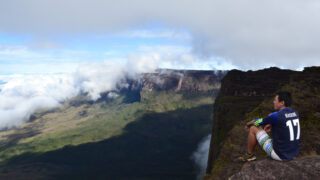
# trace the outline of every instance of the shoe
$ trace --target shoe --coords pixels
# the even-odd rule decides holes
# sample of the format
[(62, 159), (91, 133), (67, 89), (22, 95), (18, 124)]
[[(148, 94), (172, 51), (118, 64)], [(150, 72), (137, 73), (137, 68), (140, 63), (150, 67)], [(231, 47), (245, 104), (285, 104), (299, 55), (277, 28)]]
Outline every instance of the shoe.
[(246, 154), (238, 158), (238, 160), (244, 162), (248, 162), (256, 160), (256, 158), (255, 154), (251, 154), (247, 153)]

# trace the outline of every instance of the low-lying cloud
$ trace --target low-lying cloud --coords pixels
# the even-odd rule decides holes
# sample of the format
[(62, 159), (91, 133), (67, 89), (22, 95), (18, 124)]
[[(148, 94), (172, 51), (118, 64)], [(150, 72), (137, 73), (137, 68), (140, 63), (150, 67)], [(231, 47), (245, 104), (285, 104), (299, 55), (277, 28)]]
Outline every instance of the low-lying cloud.
[[(182, 68), (187, 64), (191, 65), (200, 64), (198, 59), (190, 54), (190, 49), (181, 49), (176, 52), (175, 47), (163, 47), (151, 48), (144, 47), (143, 53), (139, 54), (129, 54), (125, 61), (116, 62), (112, 61), (107, 61), (99, 63), (89, 63), (80, 65), (74, 72), (59, 74), (35, 74), (13, 75), (0, 75), (0, 128), (9, 128), (20, 125), (29, 120), (30, 116), (39, 109), (48, 109), (57, 107), (64, 101), (81, 93), (87, 94), (88, 98), (95, 101), (100, 98), (101, 92), (112, 91), (116, 91), (120, 88), (125, 88), (129, 85), (124, 81), (128, 78), (134, 78), (138, 79), (142, 73), (153, 73), (157, 68), (166, 67), (180, 67), (176, 65), (182, 64)], [(116, 94), (111, 94), (107, 97), (113, 98), (116, 97)], [(203, 67), (207, 69), (208, 67)]]
[(1, 80), (6, 83), (2, 84), (0, 94), (0, 129), (5, 127), (9, 128), (20, 125), (24, 122), (27, 121), (34, 112), (39, 109), (46, 109), (56, 107), (60, 104), (58, 103), (67, 99), (67, 98), (75, 95), (79, 92), (77, 90), (73, 85), (73, 81), (71, 77), (66, 75), (50, 75), (52, 76), (44, 75), (13, 75), (9, 76), (0, 76)]
[(76, 89), (80, 89), (83, 92), (88, 93), (88, 95), (92, 100), (96, 100), (100, 97), (100, 93), (105, 91), (116, 90), (117, 83), (121, 81), (120, 80), (125, 78), (126, 73), (123, 66), (120, 64), (109, 62), (107, 63), (99, 64), (88, 64), (84, 66), (79, 67), (73, 75), (75, 82), (74, 86), (76, 86)]
[[(29, 120), (30, 116), (36, 111), (40, 109), (48, 109), (57, 107), (64, 101), (81, 93), (86, 93), (91, 100), (97, 100), (102, 92), (119, 90), (116, 88), (126, 87), (127, 85), (124, 80), (128, 77), (134, 78), (140, 73), (153, 72), (158, 66), (160, 60), (159, 56), (154, 55), (146, 56), (148, 55), (141, 56), (137, 55), (133, 57), (128, 56), (128, 61), (125, 63), (108, 62), (82, 65), (74, 72), (62, 74), (30, 75), (5, 75), (0, 76), (0, 129), (18, 126)], [(116, 94), (110, 94), (110, 98), (113, 98), (117, 96)]]

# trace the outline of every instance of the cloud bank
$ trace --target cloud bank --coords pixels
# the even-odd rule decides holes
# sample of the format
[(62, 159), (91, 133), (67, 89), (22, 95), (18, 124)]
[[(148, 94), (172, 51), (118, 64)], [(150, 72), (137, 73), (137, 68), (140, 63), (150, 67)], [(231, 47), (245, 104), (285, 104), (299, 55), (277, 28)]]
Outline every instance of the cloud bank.
[[(141, 56), (137, 55), (133, 57), (128, 57), (128, 61), (125, 63), (120, 63), (108, 62), (92, 64), (86, 64), (79, 67), (75, 72), (62, 74), (32, 75), (4, 75), (0, 76), (0, 129), (5, 128), (11, 128), (20, 125), (29, 120), (30, 116), (36, 111), (40, 109), (48, 109), (58, 107), (60, 103), (80, 93), (87, 93), (88, 98), (92, 100), (96, 100), (100, 97), (100, 93), (108, 91), (115, 91), (120, 87), (126, 87), (127, 85), (124, 80), (128, 76), (135, 78), (137, 74), (141, 73), (152, 72), (158, 67), (157, 64), (160, 57), (154, 55), (146, 56), (148, 55)], [(108, 97), (113, 98), (118, 95), (110, 93)]]
[(0, 94), (0, 128), (9, 128), (20, 125), (29, 119), (34, 112), (39, 109), (44, 109), (56, 107), (58, 106), (60, 102), (72, 96), (76, 95), (77, 91), (73, 85), (71, 76), (57, 75), (53, 75), (49, 76), (41, 75), (36, 76), (30, 75), (12, 75), (10, 76), (0, 76), (1, 80), (6, 83), (2, 84)]
[[(137, 0), (133, 3), (129, 0), (107, 1), (98, 0), (84, 1), (71, 0), (67, 1), (58, 0), (54, 1), (32, 0), (9, 0), (0, 2), (0, 32), (6, 33), (29, 34), (42, 37), (58, 35), (79, 35), (89, 33), (103, 34), (117, 31), (151, 22), (162, 22), (171, 27), (184, 27), (192, 32), (194, 54), (204, 58), (214, 56), (229, 60), (233, 64), (242, 69), (255, 69), (270, 66), (276, 66), (295, 69), (303, 66), (320, 65), (319, 57), (320, 37), (318, 33), (320, 29), (320, 2), (316, 0), (284, 0), (280, 1), (270, 0), (257, 1), (253, 0), (240, 0), (236, 1), (226, 0), (201, 0), (197, 1), (187, 0), (178, 0), (174, 1), (164, 0), (159, 1)], [(150, 36), (150, 34), (137, 33), (141, 36)]]
[[(86, 93), (91, 100), (95, 100), (99, 99), (102, 92), (111, 91), (117, 91), (119, 87), (127, 87), (125, 80), (127, 77), (134, 78), (139, 78), (140, 73), (149, 73), (153, 72), (160, 67), (177, 67), (181, 63), (183, 68), (187, 64), (201, 64), (200, 60), (190, 54), (190, 48), (186, 48), (173, 46), (160, 46), (152, 47), (142, 46), (141, 53), (128, 55), (125, 61), (107, 61), (100, 63), (89, 63), (80, 65), (74, 72), (59, 74), (33, 74), (11, 75), (0, 75), (0, 129), (5, 128), (11, 128), (20, 125), (29, 120), (30, 116), (39, 109), (48, 109), (57, 107), (64, 101), (81, 93)], [(113, 98), (117, 94), (109, 94), (108, 97)], [(203, 67), (207, 69), (208, 67)]]
[[(0, 128), (9, 128), (20, 125), (27, 121), (34, 112), (40, 109), (48, 109), (58, 107), (60, 103), (80, 93), (87, 93), (88, 97), (93, 100), (100, 98), (100, 93), (108, 91), (115, 91), (120, 87), (126, 87), (127, 85), (124, 80), (128, 77), (134, 78), (138, 78), (140, 73), (148, 73), (153, 72), (160, 67), (178, 68), (181, 64), (181, 68), (185, 68), (188, 63), (192, 68), (196, 64), (203, 64), (197, 57), (193, 56), (189, 47), (177, 46), (140, 46), (138, 53), (130, 54), (122, 61), (107, 61), (100, 63), (87, 63), (81, 65), (72, 72), (60, 74), (41, 74), (5, 75), (0, 75)], [(11, 54), (20, 54), (15, 51), (8, 50), (3, 52)], [(214, 69), (214, 67), (207, 67), (200, 68), (209, 69)], [(25, 54), (31, 54), (27, 51), (21, 51)], [(108, 96), (111, 98), (117, 95), (111, 94)]]

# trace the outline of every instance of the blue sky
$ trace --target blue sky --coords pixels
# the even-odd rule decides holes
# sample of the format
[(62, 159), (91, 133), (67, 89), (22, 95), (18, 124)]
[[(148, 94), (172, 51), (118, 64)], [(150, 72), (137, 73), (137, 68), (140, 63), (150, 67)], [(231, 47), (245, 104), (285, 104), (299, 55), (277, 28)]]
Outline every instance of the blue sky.
[(96, 63), (108, 61), (126, 62), (131, 56), (157, 54), (160, 58), (157, 65), (162, 68), (215, 69), (229, 69), (254, 70), (274, 66), (291, 69), (302, 69), (306, 66), (320, 65), (320, 50), (320, 38), (318, 34), (320, 27), (318, 21), (320, 17), (320, 2), (315, 0), (302, 1), (298, 0), (284, 0), (280, 2), (276, 0), (271, 0), (259, 2), (252, 0), (240, 0), (235, 2), (230, 0), (202, 0), (197, 2), (190, 0), (178, 0), (174, 1), (164, 0), (137, 0), (133, 3), (127, 0), (120, 0), (116, 1), (108, 0), (103, 1), (99, 0), (84, 1), (72, 0), (66, 1), (58, 0), (54, 1), (32, 0), (5, 0), (0, 2), (0, 74), (29, 73), (59, 73), (74, 71), (77, 65), (88, 63)]
[[(4, 34), (0, 34), (0, 74), (31, 73), (61, 73), (74, 71), (79, 65), (87, 63), (96, 63), (108, 61), (115, 61), (121, 63), (125, 63), (128, 55), (133, 54), (141, 55), (145, 54), (156, 53), (162, 56), (178, 57), (183, 54), (192, 56), (192, 37), (190, 33), (187, 29), (177, 29), (169, 28), (164, 25), (154, 23), (139, 27), (129, 28), (124, 30), (105, 34), (91, 34), (57, 36), (51, 37), (44, 39), (31, 37), (30, 35)], [(194, 62), (173, 65), (169, 62), (164, 62), (158, 68), (168, 68), (207, 69), (214, 69), (211, 62), (206, 64)], [(229, 69), (233, 66), (223, 65), (219, 69)]]
[(97, 100), (102, 92), (116, 91), (119, 86), (128, 76), (135, 77), (141, 73), (152, 72), (157, 68), (186, 69), (216, 69), (227, 70), (236, 68), (242, 70), (255, 70), (274, 66), (287, 69), (300, 70), (307, 66), (320, 66), (320, 22), (320, 0), (261, 0), (198, 0), (134, 0), (80, 0), (0, 0), (0, 128), (22, 125), (36, 109), (57, 107), (61, 102), (76, 95), (80, 92), (86, 92), (91, 100)]

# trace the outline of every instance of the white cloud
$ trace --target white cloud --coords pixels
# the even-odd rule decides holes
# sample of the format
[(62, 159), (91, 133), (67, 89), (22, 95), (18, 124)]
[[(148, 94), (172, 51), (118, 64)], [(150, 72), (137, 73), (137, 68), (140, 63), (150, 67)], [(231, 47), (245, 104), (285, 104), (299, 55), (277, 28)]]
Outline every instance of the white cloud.
[(141, 29), (143, 30), (139, 30), (123, 31), (125, 32), (115, 34), (115, 36), (127, 38), (166, 38), (170, 39), (185, 40), (183, 41), (190, 40), (192, 38), (189, 32), (185, 32), (176, 30), (168, 29), (151, 29), (153, 30)]
[[(240, 0), (236, 1), (226, 0), (178, 0), (174, 1), (164, 0), (159, 1), (137, 0), (133, 3), (129, 0), (107, 1), (98, 0), (86, 1), (71, 0), (67, 1), (58, 0), (54, 1), (32, 0), (9, 0), (0, 2), (0, 32), (13, 35), (18, 34), (30, 35), (35, 39), (41, 39), (42, 43), (29, 44), (30, 48), (26, 46), (16, 46), (0, 45), (1, 62), (10, 61), (15, 63), (1, 64), (0, 73), (16, 68), (16, 64), (25, 63), (26, 69), (18, 69), (20, 73), (25, 71), (34, 72), (56, 72), (56, 68), (61, 72), (76, 71), (71, 75), (44, 76), (34, 75), (9, 77), (6, 84), (0, 84), (0, 112), (6, 115), (0, 117), (0, 126), (12, 126), (25, 121), (32, 112), (39, 108), (48, 108), (56, 106), (62, 101), (80, 92), (87, 92), (92, 99), (97, 99), (102, 91), (114, 90), (119, 82), (128, 72), (132, 76), (138, 73), (154, 71), (157, 67), (170, 68), (225, 69), (231, 68), (254, 69), (272, 66), (295, 69), (312, 65), (320, 65), (320, 34), (320, 2), (315, 0), (278, 0)], [(59, 52), (39, 53), (34, 50), (55, 48), (63, 45), (51, 42), (52, 37), (62, 37), (70, 35), (80, 37), (87, 34), (96, 35), (113, 33), (141, 26), (149, 22), (162, 22), (172, 29), (186, 29), (191, 35), (193, 48), (181, 46), (141, 46), (135, 54), (128, 54), (128, 62), (107, 63), (80, 66), (79, 70), (75, 68), (84, 57), (92, 62), (98, 62), (86, 52), (81, 52), (63, 49)], [(181, 39), (188, 38), (188, 33), (177, 34), (172, 30), (137, 30), (123, 33), (128, 37)]]
[[(106, 58), (102, 59), (110, 64), (125, 64), (127, 61), (127, 67), (120, 67), (127, 69), (131, 75), (137, 72), (151, 72), (158, 68), (183, 69), (205, 69), (209, 70), (216, 69), (230, 69), (235, 67), (224, 59), (222, 58), (204, 58), (194, 55), (191, 47), (183, 45), (142, 45), (137, 47), (136, 53), (129, 53), (126, 58), (116, 58), (111, 54), (119, 54), (119, 51), (107, 51), (103, 53)], [(0, 57), (0, 60), (5, 62), (0, 68), (0, 72), (3, 74), (15, 72), (16, 73), (30, 74), (67, 73), (76, 71), (77, 68), (80, 64), (80, 67), (90, 66), (98, 62), (98, 60), (90, 58), (90, 52), (81, 50), (75, 50), (63, 49), (52, 51), (54, 52), (48, 51), (47, 53), (34, 51), (24, 46), (3, 46), (2, 52), (0, 48), (0, 53), (7, 55)], [(97, 69), (101, 68), (98, 64)]]
[(150, 52), (154, 53), (158, 53), (164, 55), (175, 55), (185, 53), (190, 53), (191, 49), (191, 47), (182, 46), (174, 45), (159, 45), (147, 46), (146, 45), (138, 47), (138, 51), (139, 51), (143, 53), (150, 53)]
[[(230, 60), (216, 57), (203, 57), (197, 56), (192, 53), (192, 49), (190, 47), (173, 45), (157, 45), (153, 46), (139, 46), (138, 51), (142, 57), (148, 55), (152, 54), (158, 56), (157, 61), (154, 61), (154, 64), (160, 68), (173, 69), (193, 69), (204, 70), (225, 70), (236, 69), (237, 67), (232, 64)], [(148, 58), (152, 63), (152, 58)]]
[(117, 63), (109, 62), (105, 62), (107, 63), (99, 64), (89, 64), (79, 67), (73, 76), (74, 76), (76, 85), (78, 87), (84, 92), (88, 93), (91, 99), (96, 100), (100, 97), (100, 93), (105, 91), (116, 90), (117, 83), (121, 81), (120, 80), (125, 78), (125, 73), (126, 73), (124, 68), (123, 65)]
[(153, 53), (149, 54), (140, 55), (136, 54), (129, 54), (128, 57), (127, 67), (128, 69), (129, 75), (133, 76), (137, 74), (138, 73), (142, 73), (153, 72), (157, 69), (159, 64), (161, 61), (161, 55), (156, 53)]
[[(39, 57), (39, 56), (35, 54), (30, 52), (25, 46), (17, 46), (1, 45), (0, 43), (0, 55), (3, 57), (9, 57), (9, 56), (17, 58), (24, 58), (35, 57)], [(1, 58), (0, 60), (2, 60)]]
[[(62, 34), (109, 33), (150, 22), (162, 22), (171, 27), (186, 28), (191, 32), (194, 40), (194, 52), (199, 55), (209, 57), (214, 56), (230, 60), (232, 64), (243, 69), (262, 67), (273, 65), (291, 68), (296, 68), (309, 65), (319, 65), (320, 48), (320, 38), (318, 34), (320, 27), (318, 21), (320, 17), (320, 2), (316, 0), (281, 0), (265, 0), (261, 1), (251, 0), (240, 0), (236, 1), (226, 0), (201, 0), (197, 1), (187, 0), (178, 0), (174, 1), (164, 0), (159, 1), (137, 0), (133, 3), (127, 0), (109, 1), (94, 0), (90, 1), (79, 1), (73, 0), (65, 1), (59, 0), (53, 1), (31, 0), (0, 1), (0, 31), (7, 33), (27, 33), (43, 37)], [(156, 37), (157, 35), (146, 31), (138, 31), (129, 35), (137, 37)], [(175, 34), (164, 32), (157, 37), (167, 37)]]
[[(9, 128), (20, 125), (29, 119), (29, 118), (36, 110), (41, 109), (47, 109), (52, 108), (58, 106), (59, 103), (54, 99), (50, 97), (45, 97), (41, 96), (27, 99), (16, 98), (18, 99), (10, 99), (10, 101), (6, 98), (0, 96), (1, 101), (3, 101), (10, 102), (14, 101), (15, 105), (14, 107), (9, 108), (5, 108), (1, 107), (0, 110), (1, 117), (0, 122), (0, 128), (7, 127)], [(8, 97), (11, 98), (13, 97)]]
[(55, 41), (43, 40), (36, 40), (38, 41), (34, 41), (26, 43), (26, 46), (31, 49), (38, 50), (45, 50), (61, 48), (62, 46), (61, 44)]
[[(133, 54), (128, 57), (128, 61), (126, 62), (119, 63), (107, 61), (103, 63), (97, 63), (85, 64), (78, 67), (75, 72), (60, 74), (49, 74), (43, 75), (39, 74), (19, 75), (0, 75), (0, 128), (17, 126), (27, 121), (34, 112), (40, 109), (48, 109), (59, 106), (61, 102), (75, 96), (81, 92), (87, 93), (89, 98), (93, 100), (97, 100), (102, 92), (111, 91), (117, 91), (119, 87), (127, 87), (127, 83), (123, 81), (129, 75), (134, 78), (140, 73), (152, 72), (157, 68), (160, 61), (160, 56), (156, 54), (144, 55), (133, 55)], [(109, 98), (113, 98), (118, 95), (114, 92), (108, 94)]]
[[(87, 56), (91, 54), (88, 51), (80, 50), (61, 49), (52, 51), (38, 51), (30, 46), (24, 45), (14, 45), (0, 44), (0, 61), (24, 62), (67, 62), (71, 60), (76, 61), (74, 60), (78, 58), (77, 62), (80, 62), (82, 56)], [(41, 49), (45, 49), (50, 47), (41, 47)], [(41, 44), (46, 42), (37, 42)]]
[(108, 98), (113, 99), (118, 97), (119, 95), (118, 94), (114, 92), (110, 92), (109, 94), (108, 92), (108, 96), (107, 94)]
[(13, 75), (9, 76), (1, 76), (1, 80), (5, 82), (2, 87), (0, 93), (0, 128), (7, 127), (11, 127), (19, 125), (28, 120), (30, 116), (38, 109), (46, 109), (56, 107), (58, 106), (60, 102), (78, 93), (77, 89), (75, 89), (73, 85), (73, 81), (70, 76), (64, 75)]
[(0, 74), (10, 74), (15, 73), (32, 74), (41, 73), (39, 74), (50, 73), (66, 73), (75, 71), (76, 67), (86, 62), (91, 61), (89, 62), (98, 61), (92, 57), (95, 57), (89, 51), (81, 50), (61, 49), (49, 50), (48, 47), (37, 47), (37, 48), (24, 45), (0, 44), (0, 60), (1, 64), (0, 69)]

